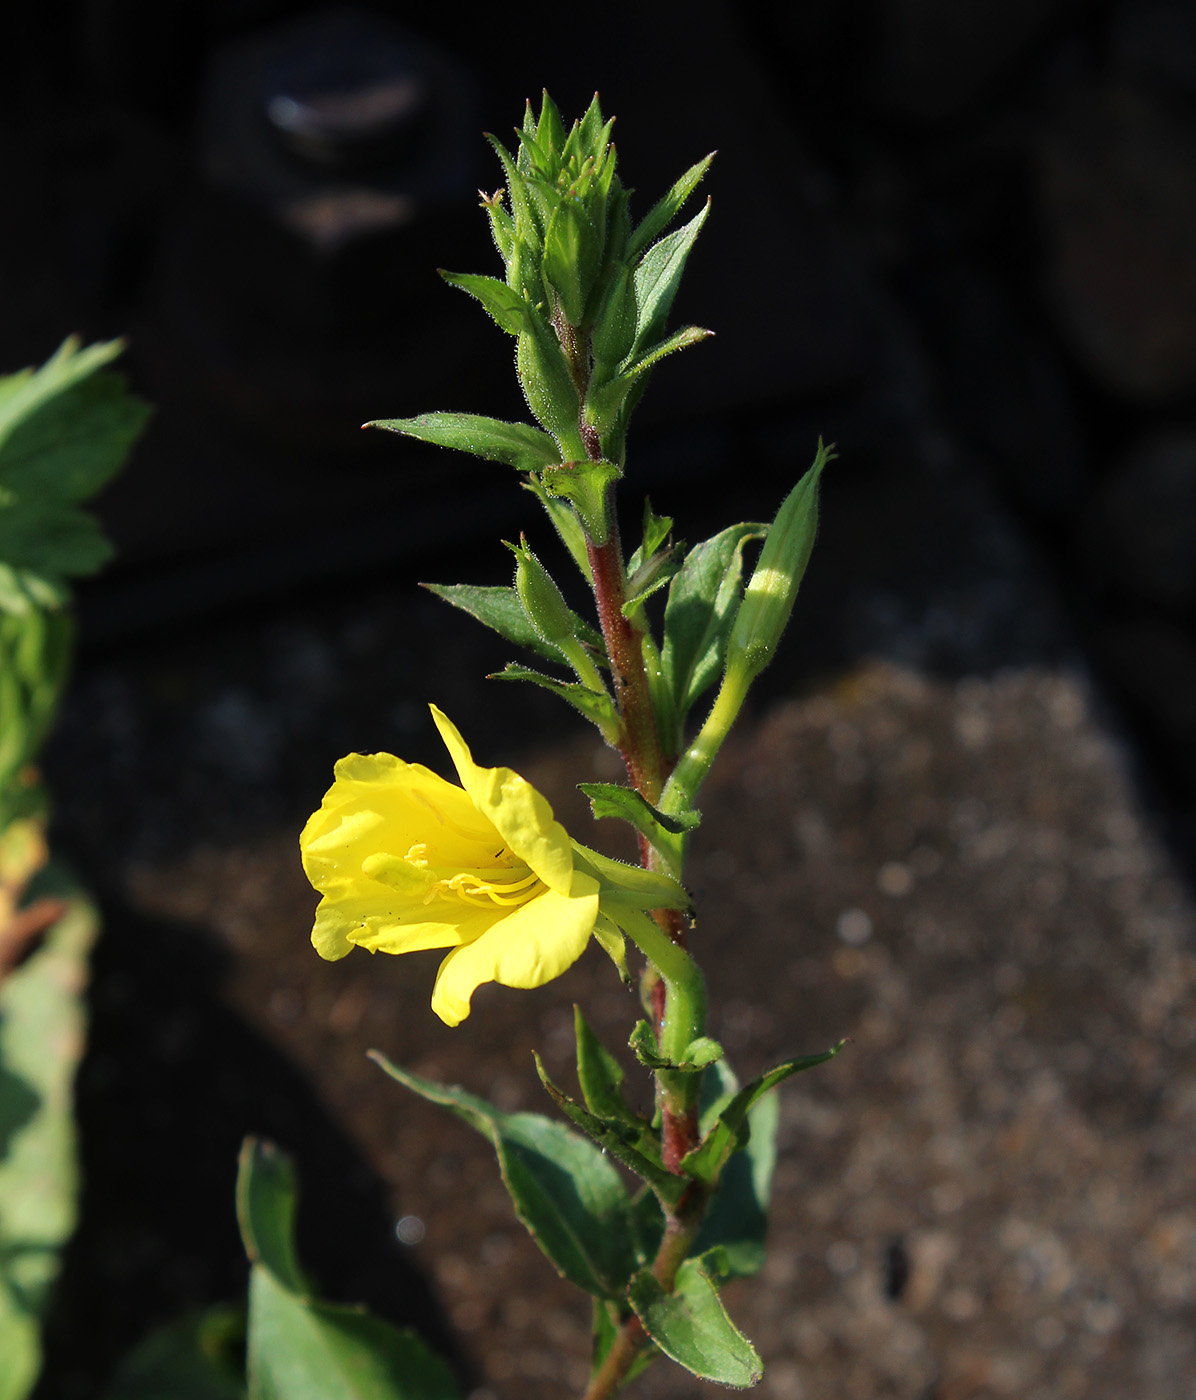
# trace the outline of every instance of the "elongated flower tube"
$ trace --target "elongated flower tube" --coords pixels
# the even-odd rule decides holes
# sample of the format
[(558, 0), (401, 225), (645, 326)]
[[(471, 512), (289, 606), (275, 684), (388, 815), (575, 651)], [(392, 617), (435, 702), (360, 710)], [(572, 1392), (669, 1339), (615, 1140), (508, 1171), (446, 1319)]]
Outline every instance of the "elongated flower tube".
[(583, 952), (599, 914), (599, 880), (575, 866), (570, 838), (542, 794), (512, 769), (478, 767), (456, 727), (434, 705), (431, 712), (461, 780), (458, 787), (425, 767), (386, 754), (350, 755), (335, 764), (335, 782), (299, 837), (304, 870), (321, 897), (311, 938), (319, 955), (332, 961), (347, 955), (353, 946), (397, 954), (436, 948), (448, 949), (436, 979), (431, 1007), (446, 1024), (456, 1026), (469, 1014), (472, 993), (486, 981), (519, 988), (535, 988), (562, 974)]

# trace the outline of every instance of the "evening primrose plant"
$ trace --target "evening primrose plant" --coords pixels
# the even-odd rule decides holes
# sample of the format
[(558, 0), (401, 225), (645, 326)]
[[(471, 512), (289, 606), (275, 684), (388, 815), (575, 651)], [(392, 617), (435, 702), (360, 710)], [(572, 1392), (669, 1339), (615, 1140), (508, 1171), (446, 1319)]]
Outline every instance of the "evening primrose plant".
[(502, 1111), (463, 1089), (430, 1083), (374, 1054), (382, 1069), (410, 1090), (454, 1112), (491, 1140), (517, 1213), (560, 1274), (593, 1297), (594, 1349), (588, 1400), (609, 1396), (662, 1353), (700, 1378), (742, 1388), (761, 1380), (762, 1361), (722, 1307), (722, 1283), (762, 1267), (777, 1109), (770, 1092), (786, 1078), (828, 1060), (839, 1048), (788, 1060), (741, 1087), (706, 1025), (706, 997), (684, 873), (702, 785), (756, 678), (775, 656), (816, 538), (818, 483), (831, 453), (822, 446), (770, 523), (738, 522), (690, 548), (673, 537), (673, 521), (643, 501), (641, 538), (628, 556), (620, 534), (617, 495), (627, 473), (627, 427), (655, 367), (712, 332), (667, 324), (687, 259), (710, 210), (708, 202), (674, 228), (712, 162), (700, 159), (635, 223), (598, 98), (568, 130), (547, 93), (537, 114), (529, 103), (513, 148), (490, 138), (502, 169), (503, 187), (481, 197), (505, 275), (441, 272), (447, 282), (471, 295), (515, 344), (516, 370), (533, 422), (511, 423), (463, 412), (435, 412), (368, 425), (500, 463), (518, 472), (594, 596), (591, 619), (577, 614), (525, 535), (513, 545), (514, 583), (501, 585), (434, 584), (431, 590), (529, 654), (497, 677), (543, 687), (573, 706), (623, 758), (625, 783), (580, 783), (596, 817), (626, 821), (638, 837), (638, 867), (602, 856), (565, 831), (542, 794), (509, 768), (479, 766), (454, 724), (433, 705), (430, 714), (448, 750), (458, 782), (388, 754), (350, 755), (300, 838), (304, 869), (321, 896), (312, 941), (323, 958), (342, 958), (356, 946), (392, 954), (442, 950), (431, 1009), (451, 1027), (467, 1018), (475, 988), (487, 982), (531, 990), (562, 974), (595, 940), (629, 982), (629, 952), (637, 964), (643, 1015), (629, 1030), (630, 1049), (655, 1076), (655, 1113), (644, 1118), (626, 1102), (620, 1066), (576, 1010), (577, 1094), (538, 1074), (563, 1119)]

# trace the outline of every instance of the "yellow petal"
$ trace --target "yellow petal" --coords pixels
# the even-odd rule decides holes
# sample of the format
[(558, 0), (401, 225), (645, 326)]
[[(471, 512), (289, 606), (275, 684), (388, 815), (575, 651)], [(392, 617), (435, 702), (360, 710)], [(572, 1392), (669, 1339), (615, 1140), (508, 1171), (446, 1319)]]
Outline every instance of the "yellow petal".
[(395, 954), (435, 948), (451, 948), (479, 939), (492, 924), (502, 917), (502, 911), (441, 902), (428, 906), (411, 906), (409, 902), (387, 904), (386, 896), (371, 892), (340, 898), (326, 895), (317, 909), (311, 942), (320, 956), (328, 960), (337, 960), (347, 954), (353, 946)]
[(530, 867), (550, 889), (567, 898), (573, 882), (573, 856), (567, 831), (554, 817), (550, 804), (529, 782), (507, 767), (485, 768), (476, 764), (460, 733), (448, 718), (434, 705), (430, 707), (438, 729), (449, 751), (464, 788), (478, 812), (495, 827), (511, 852)]
[(440, 965), (432, 1000), (432, 1009), (447, 1024), (454, 1027), (469, 1014), (471, 996), (479, 985), (491, 981), (517, 988), (538, 987), (560, 975), (582, 954), (591, 933), (598, 913), (598, 883), (580, 871), (573, 877), (571, 893), (566, 895), (551, 889), (501, 918), (474, 941), (452, 950)]
[(463, 868), (490, 863), (502, 842), (492, 824), (479, 812), (466, 793), (420, 764), (409, 764), (388, 754), (353, 755), (336, 763), (335, 780), (317, 812), (308, 820), (299, 840), (305, 870), (314, 887), (324, 893), (357, 878), (367, 857), (380, 851), (402, 857), (418, 842), (433, 847), (437, 863)]

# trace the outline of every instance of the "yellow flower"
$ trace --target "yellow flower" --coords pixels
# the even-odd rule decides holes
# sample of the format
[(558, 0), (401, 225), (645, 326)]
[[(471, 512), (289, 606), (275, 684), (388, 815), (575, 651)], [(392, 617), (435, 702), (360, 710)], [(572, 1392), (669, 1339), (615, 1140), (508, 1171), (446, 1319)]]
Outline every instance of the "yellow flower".
[(432, 714), (462, 782), (460, 788), (423, 766), (385, 754), (347, 756), (335, 765), (335, 782), (299, 837), (305, 873), (321, 896), (311, 940), (319, 954), (330, 961), (344, 957), (354, 945), (394, 954), (448, 947), (436, 979), (431, 1008), (450, 1026), (468, 1016), (472, 992), (485, 981), (521, 988), (537, 987), (560, 975), (581, 955), (598, 918), (599, 882), (575, 867), (570, 838), (539, 791), (511, 769), (478, 767), (455, 726), (433, 705)]

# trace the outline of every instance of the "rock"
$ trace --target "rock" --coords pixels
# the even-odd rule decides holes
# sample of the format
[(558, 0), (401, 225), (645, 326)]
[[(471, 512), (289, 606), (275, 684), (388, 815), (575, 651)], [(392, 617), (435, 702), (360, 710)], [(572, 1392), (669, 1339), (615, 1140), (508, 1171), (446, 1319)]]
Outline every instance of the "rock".
[(1049, 254), (1047, 281), (1059, 329), (1091, 372), (1115, 392), (1143, 402), (1166, 400), (1196, 390), (1196, 133), (1143, 91), (1112, 86), (1075, 95), (1040, 144), (1037, 161), (1037, 197)]
[(1084, 534), (1091, 567), (1103, 584), (1164, 608), (1190, 608), (1196, 605), (1196, 430), (1158, 434), (1137, 444), (1102, 484), (1091, 507)]

